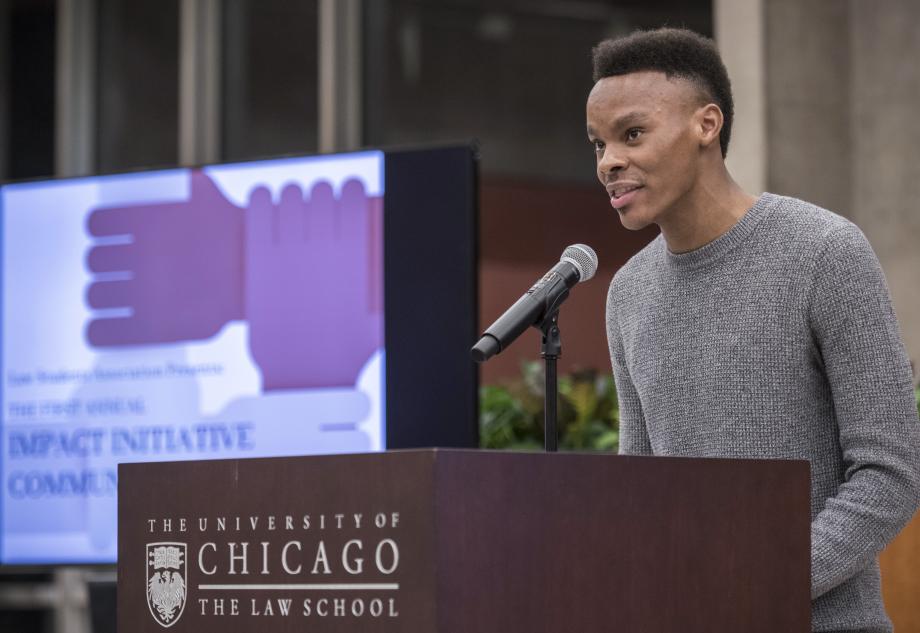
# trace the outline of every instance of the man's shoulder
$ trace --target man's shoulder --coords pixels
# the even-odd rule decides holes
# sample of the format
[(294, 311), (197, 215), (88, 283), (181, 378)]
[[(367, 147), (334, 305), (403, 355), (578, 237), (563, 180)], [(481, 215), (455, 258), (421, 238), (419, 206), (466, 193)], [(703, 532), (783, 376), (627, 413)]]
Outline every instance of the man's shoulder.
[(770, 229), (767, 234), (788, 244), (793, 243), (807, 249), (820, 249), (830, 236), (837, 234), (860, 233), (858, 227), (845, 217), (818, 205), (792, 197), (766, 193), (771, 210), (770, 221), (766, 223)]
[(771, 195), (772, 209), (769, 221), (764, 222), (765, 230), (761, 232), (761, 244), (758, 251), (762, 257), (768, 258), (784, 271), (796, 270), (798, 275), (804, 278), (812, 278), (836, 262), (841, 265), (866, 266), (875, 267), (876, 257), (868, 240), (860, 228), (847, 218), (817, 205), (791, 197)]

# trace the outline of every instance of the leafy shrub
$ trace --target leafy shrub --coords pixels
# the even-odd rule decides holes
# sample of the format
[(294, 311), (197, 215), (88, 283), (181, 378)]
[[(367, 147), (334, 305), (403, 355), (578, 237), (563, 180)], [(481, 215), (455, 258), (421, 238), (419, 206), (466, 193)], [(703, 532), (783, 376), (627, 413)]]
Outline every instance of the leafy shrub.
[[(492, 449), (539, 450), (544, 446), (543, 428), (544, 424), (544, 371), (542, 362), (528, 362), (523, 364), (520, 378), (500, 385), (488, 385), (480, 387), (480, 447)], [(586, 370), (559, 377), (559, 397), (558, 420), (559, 446), (562, 450), (591, 450), (616, 452), (618, 447), (619, 411), (613, 376), (591, 370)], [(917, 406), (920, 414), (920, 387), (916, 388), (915, 395)]]
[[(500, 449), (538, 450), (544, 446), (544, 370), (542, 362), (523, 363), (520, 378), (501, 385), (487, 385), (480, 388), (480, 444), (483, 448)], [(618, 446), (618, 403), (612, 375), (586, 370), (559, 377), (558, 433), (560, 450), (616, 451)]]

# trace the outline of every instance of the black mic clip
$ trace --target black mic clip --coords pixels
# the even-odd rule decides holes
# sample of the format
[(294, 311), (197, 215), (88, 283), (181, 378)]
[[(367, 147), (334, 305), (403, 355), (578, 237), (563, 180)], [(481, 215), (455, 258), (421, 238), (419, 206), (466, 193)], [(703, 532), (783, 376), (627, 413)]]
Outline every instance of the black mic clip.
[(561, 336), (558, 321), (559, 312), (557, 308), (541, 323), (537, 327), (542, 331), (542, 337), (541, 358), (557, 358), (561, 357)]

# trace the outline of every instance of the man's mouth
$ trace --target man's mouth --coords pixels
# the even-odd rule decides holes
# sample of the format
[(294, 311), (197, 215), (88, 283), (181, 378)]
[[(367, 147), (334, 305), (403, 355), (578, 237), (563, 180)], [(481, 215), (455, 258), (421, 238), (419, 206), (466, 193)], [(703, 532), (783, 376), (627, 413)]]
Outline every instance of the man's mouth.
[(641, 188), (641, 185), (635, 184), (631, 184), (627, 185), (621, 185), (607, 190), (613, 198), (618, 198), (624, 196), (625, 194), (635, 190)]
[(624, 183), (606, 187), (611, 200), (611, 204), (617, 208), (624, 206), (630, 202), (634, 196), (636, 191), (644, 186), (634, 183)]

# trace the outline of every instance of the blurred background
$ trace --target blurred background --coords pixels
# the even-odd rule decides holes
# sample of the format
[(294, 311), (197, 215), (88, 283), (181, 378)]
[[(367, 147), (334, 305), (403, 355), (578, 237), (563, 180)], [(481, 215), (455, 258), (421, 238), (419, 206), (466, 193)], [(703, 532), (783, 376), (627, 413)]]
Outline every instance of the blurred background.
[[(556, 260), (566, 244), (585, 241), (597, 250), (601, 264), (597, 279), (575, 292), (563, 315), (563, 372), (610, 372), (602, 317), (607, 281), (621, 264), (655, 235), (653, 231), (631, 233), (622, 229), (594, 175), (594, 157), (585, 135), (584, 102), (591, 85), (590, 48), (601, 39), (661, 25), (684, 26), (716, 39), (733, 82), (736, 114), (728, 166), (751, 194), (767, 190), (806, 199), (854, 220), (869, 237), (886, 271), (908, 351), (916, 367), (920, 354), (920, 117), (920, 4), (907, 0), (427, 0), (0, 0), (0, 181), (83, 175), (373, 147), (397, 147), (476, 139), (480, 152), (480, 324), (487, 325)], [(0, 569), (0, 630), (4, 633), (80, 633), (115, 629), (104, 615), (113, 568)], [(885, 598), (898, 631), (920, 631), (920, 529), (911, 525), (883, 555)], [(535, 330), (481, 370), (483, 385), (516, 379), (522, 363), (539, 357), (539, 339)], [(103, 605), (94, 627), (89, 604)]]

